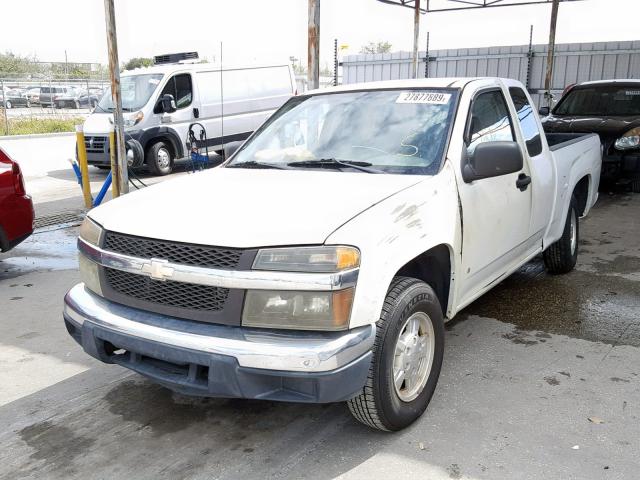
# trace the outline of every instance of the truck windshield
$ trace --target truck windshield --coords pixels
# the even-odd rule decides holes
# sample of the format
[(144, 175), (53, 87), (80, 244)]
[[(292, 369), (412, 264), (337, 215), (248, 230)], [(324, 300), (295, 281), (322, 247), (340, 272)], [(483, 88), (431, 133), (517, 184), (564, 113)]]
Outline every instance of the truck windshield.
[[(133, 111), (141, 109), (148, 101), (162, 79), (163, 74), (143, 74), (139, 75), (121, 76), (122, 106), (124, 111)], [(114, 110), (114, 106), (112, 101), (111, 88), (106, 89), (104, 94), (100, 100), (97, 110), (110, 112)]]
[(559, 104), (554, 111), (554, 115), (597, 116), (619, 116), (640, 115), (640, 85), (632, 87), (628, 86), (599, 86), (578, 88), (571, 90)]
[(458, 94), (455, 89), (423, 89), (419, 90), (387, 90), (334, 93), (294, 97), (278, 111), (236, 155), (226, 167), (267, 168), (328, 168), (338, 171), (433, 175), (439, 171)]

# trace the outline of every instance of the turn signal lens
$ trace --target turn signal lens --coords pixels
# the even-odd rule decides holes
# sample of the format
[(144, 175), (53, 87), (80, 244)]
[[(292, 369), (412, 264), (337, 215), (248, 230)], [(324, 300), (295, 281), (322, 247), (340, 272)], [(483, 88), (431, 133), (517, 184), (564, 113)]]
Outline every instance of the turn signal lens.
[(81, 225), (79, 235), (84, 241), (93, 245), (99, 245), (100, 237), (102, 232), (102, 228), (88, 217), (86, 217)]

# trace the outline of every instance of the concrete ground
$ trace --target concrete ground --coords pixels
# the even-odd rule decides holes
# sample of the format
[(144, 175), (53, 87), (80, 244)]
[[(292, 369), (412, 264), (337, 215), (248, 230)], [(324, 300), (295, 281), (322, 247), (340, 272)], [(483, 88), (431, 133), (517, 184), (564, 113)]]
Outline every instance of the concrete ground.
[(139, 479), (385, 478), (402, 479), (637, 479), (640, 474), (640, 210), (640, 194), (603, 195), (590, 216), (581, 223), (579, 266), (569, 275), (551, 277), (544, 272), (540, 259), (534, 260), (468, 308), (447, 327), (445, 362), (437, 390), (425, 415), (408, 429), (392, 434), (373, 431), (354, 421), (343, 404), (317, 406), (223, 399), (195, 399), (177, 395), (119, 367), (104, 365), (86, 355), (66, 333), (60, 316), (64, 292), (78, 281), (74, 248), (76, 227), (65, 225), (43, 228), (15, 250), (0, 256), (0, 479), (134, 478)]

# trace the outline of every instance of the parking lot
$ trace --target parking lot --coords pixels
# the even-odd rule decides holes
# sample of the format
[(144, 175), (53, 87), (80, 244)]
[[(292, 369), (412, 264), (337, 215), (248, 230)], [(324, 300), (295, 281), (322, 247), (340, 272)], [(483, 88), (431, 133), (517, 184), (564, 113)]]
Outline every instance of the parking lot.
[[(88, 108), (71, 109), (73, 108), (56, 108), (33, 105), (30, 107), (17, 106), (6, 110), (6, 114), (8, 118), (20, 118), (27, 117), (38, 118), (63, 117), (80, 117), (85, 118), (92, 110)], [(0, 114), (4, 116), (4, 110)]]
[[(71, 215), (37, 229), (34, 235), (14, 250), (0, 256), (0, 301), (4, 318), (19, 320), (0, 324), (0, 478), (102, 478), (124, 476), (132, 478), (380, 478), (485, 479), (498, 478), (628, 479), (637, 475), (640, 440), (640, 245), (640, 196), (622, 191), (609, 194), (604, 191), (590, 216), (581, 223), (580, 254), (576, 270), (566, 276), (549, 276), (536, 258), (468, 308), (447, 326), (445, 360), (438, 387), (426, 414), (407, 430), (394, 434), (375, 432), (354, 421), (343, 404), (309, 405), (222, 399), (201, 399), (179, 396), (123, 368), (101, 364), (85, 354), (66, 332), (61, 315), (63, 294), (79, 280), (75, 248), (78, 218)], [(62, 156), (54, 165), (26, 167), (27, 187), (33, 186), (38, 216), (51, 219), (54, 213), (80, 211), (79, 189)], [(92, 169), (96, 189), (104, 174)]]

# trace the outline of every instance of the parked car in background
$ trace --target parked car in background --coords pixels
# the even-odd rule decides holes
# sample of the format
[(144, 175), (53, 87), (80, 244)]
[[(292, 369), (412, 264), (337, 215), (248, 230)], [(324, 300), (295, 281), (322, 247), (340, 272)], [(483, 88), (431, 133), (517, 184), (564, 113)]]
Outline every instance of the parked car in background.
[(0, 148), (0, 251), (6, 252), (28, 237), (33, 231), (34, 211), (31, 197), (27, 195), (23, 176), (19, 165), (10, 159), (8, 155)]
[(543, 120), (543, 126), (546, 132), (555, 133), (597, 133), (601, 140), (603, 151), (602, 177), (605, 182), (630, 182), (634, 192), (640, 193), (640, 80), (612, 80), (581, 83), (568, 88), (563, 96), (550, 113), (546, 108), (541, 109), (541, 114), (551, 114)]
[[(88, 212), (78, 241), (81, 282), (66, 295), (63, 315), (68, 332), (92, 357), (129, 368), (183, 394), (319, 403), (347, 401), (352, 414), (364, 424), (383, 430), (400, 430), (422, 415), (436, 388), (444, 353), (445, 322), (540, 253), (550, 274), (571, 272), (578, 260), (579, 218), (587, 215), (597, 198), (601, 160), (599, 138), (593, 134), (545, 134), (525, 87), (516, 80), (493, 78), (452, 78), (380, 82), (318, 90), (292, 98), (258, 129), (225, 164), (197, 175), (184, 176), (111, 201)], [(210, 205), (224, 205), (212, 214)]]
[(9, 109), (17, 107), (30, 107), (30, 102), (28, 96), (23, 92), (19, 90), (14, 89), (12, 90), (8, 90), (0, 91), (0, 105), (6, 105), (6, 108)]
[(40, 87), (40, 102), (42, 106), (55, 106), (55, 97), (64, 95), (71, 94), (73, 88), (68, 86), (61, 86), (44, 86)]
[(27, 89), (26, 93), (29, 100), (32, 105), (39, 105), (40, 103), (40, 87), (35, 87)]
[(72, 108), (76, 109), (83, 108), (93, 108), (98, 104), (99, 98), (96, 94), (90, 93), (85, 89), (73, 89), (63, 94), (54, 96), (54, 101), (56, 108)]
[[(188, 156), (187, 133), (191, 122), (197, 122), (206, 128), (208, 150), (222, 153), (223, 145), (244, 140), (296, 92), (296, 85), (292, 68), (287, 63), (244, 66), (225, 65), (223, 69), (216, 65), (207, 63), (187, 64), (181, 62), (181, 55), (169, 55), (155, 66), (123, 72), (121, 76), (122, 102), (127, 141), (127, 154), (134, 168), (146, 165), (154, 175), (166, 175), (172, 171), (174, 161)], [(110, 88), (107, 88), (98, 105), (84, 123), (84, 132), (89, 164), (105, 168), (110, 165), (108, 134), (113, 127), (112, 120), (113, 105)]]

